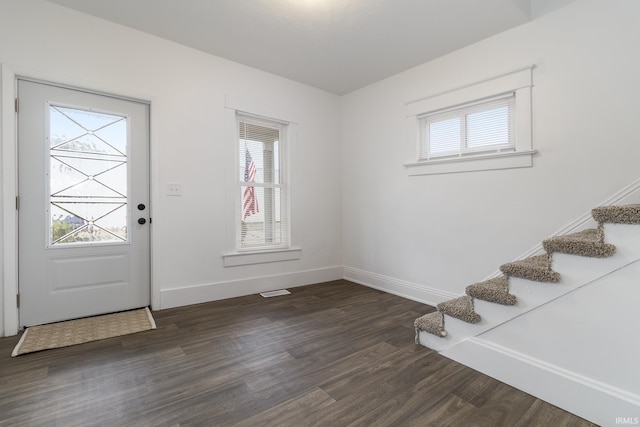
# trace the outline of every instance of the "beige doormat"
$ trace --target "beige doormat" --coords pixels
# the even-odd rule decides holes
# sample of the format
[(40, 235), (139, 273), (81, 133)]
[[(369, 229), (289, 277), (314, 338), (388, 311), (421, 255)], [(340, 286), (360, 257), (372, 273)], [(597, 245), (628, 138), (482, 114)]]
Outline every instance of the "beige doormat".
[(12, 357), (27, 353), (56, 348), (64, 347), (149, 330), (157, 328), (155, 322), (148, 308), (141, 309), (67, 321), (44, 325), (30, 327), (26, 329), (12, 353)]

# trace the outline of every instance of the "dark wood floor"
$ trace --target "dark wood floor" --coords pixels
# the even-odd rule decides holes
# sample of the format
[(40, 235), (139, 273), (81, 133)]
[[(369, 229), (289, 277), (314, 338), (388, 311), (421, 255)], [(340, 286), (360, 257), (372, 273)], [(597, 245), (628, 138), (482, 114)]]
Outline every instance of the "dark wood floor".
[(230, 425), (259, 426), (588, 426), (592, 424), (413, 343), (412, 320), (434, 308), (344, 281), (339, 281), (291, 289), (293, 295), (264, 299), (257, 295), (154, 312), (157, 330), (66, 348), (14, 357), (9, 356), (19, 337), (0, 338), (0, 425), (5, 426), (226, 426)]

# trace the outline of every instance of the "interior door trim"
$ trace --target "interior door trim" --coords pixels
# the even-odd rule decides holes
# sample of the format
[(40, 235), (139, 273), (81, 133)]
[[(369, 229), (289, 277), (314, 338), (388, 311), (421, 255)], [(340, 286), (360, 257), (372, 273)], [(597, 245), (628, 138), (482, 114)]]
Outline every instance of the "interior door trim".
[(150, 106), (151, 104), (149, 101), (133, 97), (123, 96), (97, 90), (93, 90), (68, 84), (54, 83), (48, 80), (22, 76), (23, 75), (16, 75), (15, 80), (17, 86), (17, 81), (19, 80), (61, 88), (101, 96), (143, 104)]
[(15, 100), (17, 96), (17, 77), (13, 70), (2, 63), (0, 70), (0, 89), (1, 97), (0, 112), (2, 148), (2, 199), (0, 203), (2, 211), (2, 269), (3, 275), (0, 282), (3, 286), (3, 306), (2, 331), (4, 336), (16, 335), (18, 331), (17, 284), (18, 278), (18, 260), (17, 211), (15, 207), (17, 192), (17, 122), (15, 110)]

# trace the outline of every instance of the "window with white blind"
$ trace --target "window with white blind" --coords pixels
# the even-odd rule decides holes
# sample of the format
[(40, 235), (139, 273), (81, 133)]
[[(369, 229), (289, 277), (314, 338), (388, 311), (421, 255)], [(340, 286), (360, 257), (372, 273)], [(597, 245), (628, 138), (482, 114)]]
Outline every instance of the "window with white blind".
[(417, 140), (417, 160), (404, 165), (410, 176), (531, 167), (537, 151), (533, 149), (532, 130), (532, 107), (533, 66), (470, 84), (463, 84), (458, 88), (405, 103), (412, 142)]
[(515, 96), (511, 93), (498, 98), (465, 105), (451, 110), (439, 111), (419, 117), (421, 148), (420, 159), (428, 159), (448, 157), (457, 157), (485, 153), (511, 151), (515, 150), (514, 130)]
[(225, 221), (227, 225), (222, 259), (224, 267), (229, 267), (297, 260), (301, 259), (303, 249), (296, 244), (291, 231), (295, 224), (290, 215), (290, 165), (289, 148), (296, 145), (298, 123), (296, 110), (285, 103), (273, 103), (254, 97), (227, 95), (225, 99), (225, 142), (216, 153), (225, 157), (229, 166), (226, 173)]
[(285, 150), (286, 146), (287, 124), (281, 122), (240, 114), (236, 114), (238, 172), (237, 191), (236, 242), (237, 250), (244, 251), (285, 248), (289, 247), (288, 199)]

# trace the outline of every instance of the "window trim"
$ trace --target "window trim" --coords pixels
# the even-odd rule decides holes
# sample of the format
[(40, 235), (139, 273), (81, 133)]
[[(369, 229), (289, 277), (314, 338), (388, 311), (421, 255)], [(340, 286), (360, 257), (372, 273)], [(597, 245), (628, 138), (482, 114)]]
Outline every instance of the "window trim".
[[(531, 94), (533, 85), (532, 76), (534, 65), (499, 76), (405, 103), (407, 119), (407, 133), (412, 143), (416, 145), (416, 160), (403, 164), (409, 176), (439, 174), (529, 167), (533, 165), (533, 157), (537, 152), (532, 145), (532, 109)], [(512, 92), (515, 97), (514, 107), (515, 111), (514, 123), (515, 151), (470, 153), (462, 156), (437, 157), (424, 160), (419, 125), (421, 118), (432, 113), (454, 109), (500, 96)]]
[(282, 105), (261, 103), (252, 98), (225, 95), (225, 123), (224, 142), (220, 150), (221, 155), (230, 160), (225, 175), (227, 179), (225, 203), (226, 209), (226, 226), (224, 250), (221, 255), (223, 266), (228, 267), (286, 261), (301, 259), (302, 255), (302, 248), (296, 244), (293, 221), (291, 215), (291, 206), (290, 199), (287, 200), (287, 213), (289, 220), (289, 237), (287, 246), (275, 247), (267, 247), (263, 246), (239, 250), (236, 244), (236, 233), (240, 223), (237, 219), (239, 214), (240, 204), (237, 189), (239, 156), (237, 148), (237, 128), (236, 115), (239, 114), (287, 124), (286, 147), (281, 159), (284, 164), (286, 176), (283, 177), (289, 189), (290, 149), (296, 143), (298, 119), (295, 111)]
[(223, 253), (223, 263), (224, 267), (241, 266), (243, 265), (258, 264), (294, 260), (300, 259), (301, 255), (302, 249), (298, 247), (291, 247), (284, 249), (262, 250), (257, 250), (249, 252), (229, 252)]

